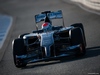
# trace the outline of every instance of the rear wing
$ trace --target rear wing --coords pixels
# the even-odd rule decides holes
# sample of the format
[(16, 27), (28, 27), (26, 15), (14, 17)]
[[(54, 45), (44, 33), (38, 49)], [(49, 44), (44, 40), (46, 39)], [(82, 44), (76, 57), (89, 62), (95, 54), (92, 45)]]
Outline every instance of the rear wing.
[(46, 14), (42, 13), (37, 15), (35, 15), (35, 22), (38, 23), (45, 20), (45, 19), (47, 15), (49, 19), (62, 19), (63, 18), (62, 11), (60, 10), (55, 12), (50, 12)]

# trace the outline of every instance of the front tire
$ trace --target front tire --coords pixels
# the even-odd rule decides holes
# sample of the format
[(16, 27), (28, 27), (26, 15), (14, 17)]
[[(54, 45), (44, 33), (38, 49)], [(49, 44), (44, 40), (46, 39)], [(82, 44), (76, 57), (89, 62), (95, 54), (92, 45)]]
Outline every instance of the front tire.
[(24, 67), (28, 64), (26, 63), (24, 63), (22, 59), (17, 58), (16, 56), (25, 55), (26, 53), (25, 47), (24, 44), (24, 40), (19, 38), (14, 40), (13, 41), (13, 45), (12, 43), (13, 47), (13, 57), (15, 66), (19, 68)]
[(25, 33), (23, 34), (18, 36), (18, 38), (22, 38), (23, 40), (23, 36), (28, 34), (30, 33)]
[(85, 48), (87, 44), (86, 43), (85, 33), (84, 28), (82, 23), (77, 23), (73, 24), (70, 26), (77, 27), (81, 28), (82, 31), (83, 33), (84, 42)]
[(79, 45), (80, 43), (80, 47), (79, 50), (76, 50), (75, 55), (76, 56), (81, 56), (85, 55), (86, 51), (86, 47), (84, 41), (85, 43), (84, 39), (83, 30), (82, 32), (81, 28), (76, 27), (71, 30), (71, 35), (70, 33), (71, 37), (70, 35), (71, 41), (71, 43), (72, 47), (74, 45)]

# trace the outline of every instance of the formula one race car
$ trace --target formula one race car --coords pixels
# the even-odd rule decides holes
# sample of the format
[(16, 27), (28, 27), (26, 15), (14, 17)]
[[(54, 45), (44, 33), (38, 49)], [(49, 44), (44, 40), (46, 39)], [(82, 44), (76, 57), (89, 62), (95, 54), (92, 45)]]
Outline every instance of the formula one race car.
[[(61, 10), (54, 12), (49, 11), (45, 11), (40, 14), (36, 15), (35, 14), (36, 29), (38, 30), (31, 32), (33, 33), (27, 33), (20, 35), (17, 39), (13, 40), (12, 44), (13, 50), (14, 63), (16, 67), (21, 68), (21, 67), (25, 67), (28, 63), (32, 63), (42, 61), (49, 61), (53, 59), (54, 59), (58, 58), (57, 59), (61, 57), (65, 57), (70, 55), (81, 56), (85, 55), (86, 51), (86, 42), (84, 30), (83, 25), (80, 23), (76, 23), (72, 25), (68, 26), (70, 27), (65, 27), (64, 24), (63, 19), (62, 12)], [(61, 26), (53, 26), (52, 20), (54, 19), (61, 19), (63, 23), (63, 25)], [(41, 25), (41, 29), (38, 28), (40, 22), (44, 22)]]

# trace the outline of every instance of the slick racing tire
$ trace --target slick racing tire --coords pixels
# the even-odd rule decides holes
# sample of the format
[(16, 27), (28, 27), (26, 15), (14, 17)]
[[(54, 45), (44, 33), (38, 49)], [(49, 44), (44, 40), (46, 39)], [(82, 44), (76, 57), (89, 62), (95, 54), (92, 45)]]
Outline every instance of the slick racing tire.
[(78, 27), (82, 29), (84, 40), (84, 44), (86, 48), (87, 43), (86, 45), (86, 40), (85, 35), (84, 28), (82, 23), (74, 23), (76, 24), (72, 24), (71, 26)]
[(30, 33), (25, 33), (23, 34), (18, 36), (18, 38), (23, 38), (23, 36), (28, 34)]
[(15, 66), (19, 68), (24, 67), (28, 64), (26, 63), (24, 63), (22, 59), (17, 58), (16, 56), (23, 55), (27, 54), (26, 53), (26, 52), (23, 39), (18, 38), (18, 39), (13, 40), (12, 46), (13, 44), (13, 57)]
[(71, 37), (70, 35), (71, 39), (71, 44), (72, 46), (77, 45), (81, 44), (80, 45), (80, 48), (76, 50), (75, 51), (75, 56), (81, 56), (85, 55), (86, 51), (85, 43), (83, 42), (85, 42), (84, 39), (83, 30), (82, 32), (81, 28), (76, 27), (72, 29), (71, 32)]

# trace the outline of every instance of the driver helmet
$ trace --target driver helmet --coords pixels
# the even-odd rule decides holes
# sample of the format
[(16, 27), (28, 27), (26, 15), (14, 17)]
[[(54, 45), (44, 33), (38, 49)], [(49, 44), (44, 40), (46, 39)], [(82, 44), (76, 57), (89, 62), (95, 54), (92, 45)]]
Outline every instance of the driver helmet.
[(42, 29), (45, 31), (50, 31), (51, 29), (51, 24), (48, 22), (46, 22), (42, 24)]

